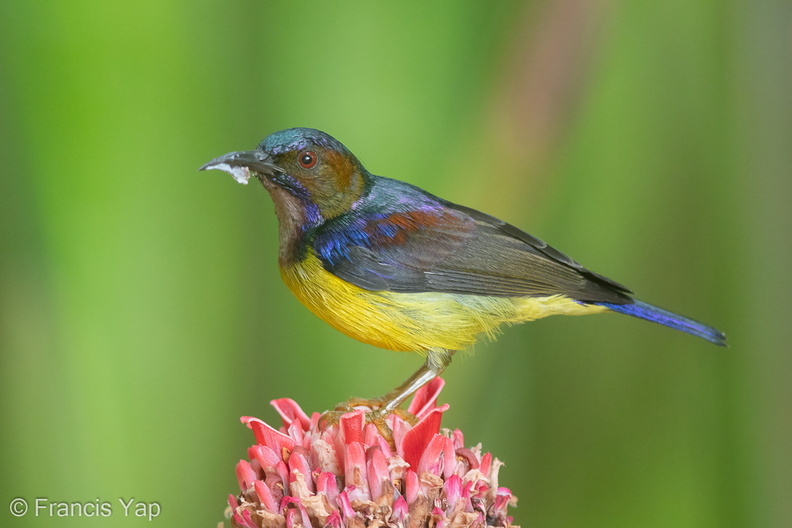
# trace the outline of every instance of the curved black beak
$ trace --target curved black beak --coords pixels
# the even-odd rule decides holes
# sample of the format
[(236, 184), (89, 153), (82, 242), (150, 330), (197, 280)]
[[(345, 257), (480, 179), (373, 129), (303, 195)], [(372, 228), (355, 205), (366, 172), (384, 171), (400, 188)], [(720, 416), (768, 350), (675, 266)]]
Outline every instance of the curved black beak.
[(232, 152), (216, 158), (210, 161), (199, 168), (199, 171), (216, 169), (225, 171), (232, 175), (236, 181), (243, 184), (247, 184), (251, 171), (259, 174), (272, 176), (276, 172), (282, 172), (273, 162), (272, 158), (263, 152), (258, 150), (253, 151), (244, 151)]

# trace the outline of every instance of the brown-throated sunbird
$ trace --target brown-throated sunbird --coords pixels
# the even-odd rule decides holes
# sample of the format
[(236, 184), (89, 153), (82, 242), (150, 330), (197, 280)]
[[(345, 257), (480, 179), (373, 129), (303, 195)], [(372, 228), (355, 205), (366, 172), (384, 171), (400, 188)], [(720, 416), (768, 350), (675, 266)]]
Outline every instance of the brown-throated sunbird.
[(317, 316), (350, 337), (388, 350), (417, 352), (425, 356), (425, 364), (402, 385), (376, 402), (375, 420), (395, 410), (420, 387), (441, 373), (449, 364), (454, 353), (474, 343), (479, 334), (493, 335), (500, 325), (524, 322), (556, 314), (575, 315), (616, 312), (655, 322), (725, 346), (725, 335), (712, 327), (634, 299), (629, 289), (584, 267), (542, 241), (492, 216), (447, 201), (407, 183), (371, 174), (347, 148), (328, 134), (310, 128), (294, 128), (272, 133), (255, 150), (229, 153), (205, 164), (200, 170), (219, 169), (230, 173), (241, 184), (254, 175), (272, 197), (279, 222), (279, 262), (282, 279), (297, 298)]

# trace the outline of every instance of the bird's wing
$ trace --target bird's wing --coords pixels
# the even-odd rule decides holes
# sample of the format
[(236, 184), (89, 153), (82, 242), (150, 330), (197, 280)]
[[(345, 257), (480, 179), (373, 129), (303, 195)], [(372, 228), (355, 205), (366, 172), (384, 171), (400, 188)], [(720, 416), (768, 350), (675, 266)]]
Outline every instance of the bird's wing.
[(586, 269), (565, 255), (536, 238), (502, 221), (474, 210), (437, 199), (437, 207), (345, 218), (316, 233), (314, 240), (314, 249), (328, 271), (349, 282), (367, 290), (406, 292), (438, 292), (498, 296), (532, 296), (539, 297), (562, 294), (580, 301), (622, 303), (630, 303), (629, 289)]

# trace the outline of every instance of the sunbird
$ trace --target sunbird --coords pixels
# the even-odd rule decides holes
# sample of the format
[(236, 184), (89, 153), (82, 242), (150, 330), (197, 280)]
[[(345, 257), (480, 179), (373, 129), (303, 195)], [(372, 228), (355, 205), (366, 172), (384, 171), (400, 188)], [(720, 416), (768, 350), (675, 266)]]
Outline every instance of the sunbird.
[(291, 128), (270, 134), (252, 151), (232, 152), (207, 162), (200, 170), (220, 169), (231, 174), (239, 183), (246, 184), (253, 174), (272, 197), (279, 222), (279, 265), (282, 279), (295, 296), (318, 317), (354, 339), (389, 350), (418, 352), (425, 357), (425, 364), (403, 384), (372, 404), (374, 419), (381, 418), (394, 411), (419, 388), (443, 372), (456, 352), (473, 344), (481, 333), (492, 337), (501, 325), (529, 321), (556, 314), (575, 315), (615, 312), (655, 322), (725, 346), (725, 335), (712, 327), (634, 299), (629, 288), (589, 270), (548, 244), (505, 222), (471, 208), (452, 203), (408, 183), (371, 174), (345, 146), (326, 133), (310, 128)]

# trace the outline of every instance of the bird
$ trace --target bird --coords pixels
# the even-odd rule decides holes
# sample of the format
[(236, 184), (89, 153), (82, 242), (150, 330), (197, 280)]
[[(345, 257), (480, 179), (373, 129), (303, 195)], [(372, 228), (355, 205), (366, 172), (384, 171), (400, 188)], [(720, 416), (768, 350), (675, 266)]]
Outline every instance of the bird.
[[(199, 170), (220, 169), (244, 185), (254, 176), (270, 194), (279, 224), (279, 266), (282, 279), (294, 295), (314, 314), (351, 338), (385, 349), (420, 353), (425, 359), (423, 365), (401, 385), (381, 398), (366, 401), (374, 421), (396, 411), (411, 395), (446, 369), (455, 353), (472, 345), (482, 335), (493, 337), (501, 327), (558, 314), (579, 315), (614, 312), (650, 321), (726, 346), (725, 334), (707, 325), (635, 299), (632, 290), (589, 269), (537, 238), (486, 213), (445, 200), (409, 183), (371, 174), (351, 151), (332, 136), (313, 128), (291, 128), (271, 133), (253, 150), (227, 153), (204, 164)], [(341, 410), (362, 400), (353, 398)]]

